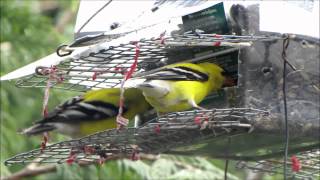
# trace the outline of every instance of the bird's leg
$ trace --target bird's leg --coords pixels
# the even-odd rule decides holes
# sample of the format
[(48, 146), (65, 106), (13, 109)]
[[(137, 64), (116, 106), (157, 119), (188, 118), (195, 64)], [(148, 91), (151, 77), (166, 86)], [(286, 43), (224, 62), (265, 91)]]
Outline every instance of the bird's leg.
[(194, 108), (201, 110), (207, 110), (207, 109), (200, 106), (196, 104), (196, 103), (193, 99), (188, 101), (190, 105)]
[(195, 106), (192, 107), (199, 109), (200, 110), (207, 110), (207, 109), (197, 105)]
[[(196, 116), (195, 118), (195, 122), (198, 124), (201, 124), (200, 129), (200, 130), (205, 129), (208, 125), (208, 119), (209, 119), (207, 115), (204, 113), (203, 112), (200, 116)], [(192, 106), (194, 108), (202, 110), (207, 110), (207, 109), (200, 106), (196, 104), (194, 100), (192, 99), (193, 100), (189, 100), (189, 102)], [(201, 122), (201, 119), (203, 119), (205, 120)]]
[(141, 122), (140, 115), (136, 115), (134, 118), (134, 128), (138, 128), (140, 126)]

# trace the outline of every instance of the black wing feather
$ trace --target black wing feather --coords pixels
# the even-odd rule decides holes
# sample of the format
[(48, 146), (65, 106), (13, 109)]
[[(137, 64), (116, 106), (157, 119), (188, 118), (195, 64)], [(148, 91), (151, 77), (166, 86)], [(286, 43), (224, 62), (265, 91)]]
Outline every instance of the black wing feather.
[[(81, 100), (75, 100), (72, 102), (70, 101), (63, 104), (57, 107), (49, 116), (38, 122), (36, 123), (48, 123), (52, 122), (73, 123), (78, 123), (82, 121), (96, 121), (105, 119), (116, 116), (118, 112), (119, 107), (109, 103), (101, 101), (92, 101), (84, 102), (83, 99)], [(127, 109), (125, 106), (122, 113), (126, 113)]]
[(200, 82), (208, 81), (209, 77), (207, 74), (191, 68), (182, 66), (176, 66), (178, 67), (169, 68), (165, 68), (158, 72), (152, 73), (154, 74), (147, 75), (144, 77), (147, 81), (152, 80), (160, 80), (179, 81), (202, 81)]

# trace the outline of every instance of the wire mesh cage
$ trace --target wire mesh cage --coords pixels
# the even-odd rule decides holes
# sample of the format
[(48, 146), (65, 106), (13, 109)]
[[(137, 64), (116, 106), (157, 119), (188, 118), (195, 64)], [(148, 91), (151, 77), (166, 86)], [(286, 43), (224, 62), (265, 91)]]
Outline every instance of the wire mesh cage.
[[(111, 46), (105, 49), (101, 49), (97, 52), (93, 52), (76, 58), (71, 58), (62, 62), (56, 66), (56, 74), (64, 79), (60, 81), (52, 81), (52, 87), (68, 90), (85, 91), (91, 89), (95, 89), (115, 87), (119, 87), (121, 80), (134, 61), (136, 47), (132, 42), (127, 44), (122, 44), (118, 46)], [(195, 58), (191, 61), (198, 61), (210, 57), (214, 57), (238, 50), (233, 47), (250, 46), (253, 41), (271, 41), (277, 39), (281, 39), (281, 37), (253, 36), (218, 35), (214, 34), (208, 34), (194, 33), (190, 32), (183, 35), (176, 35), (171, 37), (150, 39), (148, 40), (141, 40), (138, 42), (139, 46), (139, 51), (138, 66), (134, 76), (135, 77), (147, 74), (154, 71), (150, 71), (172, 62), (167, 59), (170, 58), (170, 51), (181, 48), (192, 47), (212, 47), (217, 50), (209, 56)], [(19, 87), (45, 87), (49, 77), (49, 73), (44, 73), (42, 72), (49, 68), (43, 67), (37, 67), (35, 74), (28, 76), (17, 81), (16, 85)], [(221, 48), (220, 46), (234, 48)], [(79, 47), (82, 43), (78, 43)]]
[[(320, 176), (320, 149), (316, 148), (308, 151), (305, 151), (295, 154), (291, 157), (291, 161), (287, 162), (288, 168), (287, 172), (289, 178), (298, 179), (318, 179)], [(243, 169), (247, 169), (251, 170), (255, 172), (266, 173), (273, 175), (274, 174), (282, 174), (283, 172), (283, 160), (279, 159), (267, 159), (262, 161), (254, 162), (249, 162), (239, 161), (236, 166), (238, 168)], [(295, 163), (296, 159), (298, 159), (298, 164)]]
[[(262, 87), (263, 92), (267, 90), (272, 83), (278, 84), (281, 79), (278, 75), (281, 70), (268, 71), (268, 75), (260, 76), (255, 73), (265, 73), (259, 69), (267, 66), (259, 65), (250, 61), (240, 65), (240, 69), (236, 72), (239, 77), (238, 86), (226, 90), (227, 97), (225, 106), (255, 107), (239, 109), (234, 108), (218, 109), (209, 112), (197, 110), (170, 114), (153, 121), (140, 128), (130, 128), (122, 131), (112, 130), (95, 134), (78, 140), (73, 140), (54, 144), (43, 150), (39, 149), (17, 155), (6, 161), (6, 165), (34, 162), (42, 163), (87, 162), (99, 162), (109, 159), (124, 157), (135, 159), (139, 153), (163, 153), (167, 152), (174, 153), (174, 149), (187, 144), (195, 144), (201, 140), (212, 139), (238, 134), (247, 134), (248, 131), (252, 130), (281, 135), (282, 110), (278, 102), (283, 97), (276, 94), (270, 99), (270, 94), (262, 95), (257, 93), (256, 87)], [(135, 54), (135, 45), (129, 44), (110, 48), (75, 59), (70, 59), (61, 63), (57, 66), (56, 77), (62, 77), (63, 81), (52, 81), (53, 87), (71, 90), (84, 91), (91, 89), (119, 86), (124, 73), (133, 61)], [(167, 41), (173, 45), (167, 47), (159, 39), (139, 42), (140, 49), (145, 49), (146, 55), (141, 51), (138, 69), (135, 76), (152, 72), (161, 66), (168, 63), (168, 57), (172, 49), (191, 47), (198, 47), (200, 42), (196, 42), (202, 36), (198, 34), (188, 35), (186, 39)], [(311, 88), (308, 94), (304, 94), (293, 105), (295, 109), (299, 108), (305, 109), (305, 103), (311, 104), (308, 112), (317, 107), (318, 98), (314, 98), (317, 93), (317, 85), (310, 83), (316, 81), (317, 76), (307, 73), (308, 81), (304, 81), (306, 76), (294, 70), (294, 73), (288, 74), (289, 86), (304, 83), (301, 87)], [(48, 74), (38, 73), (20, 80), (17, 85), (21, 87), (45, 87), (49, 79)], [(306, 126), (300, 135), (316, 137), (318, 133), (317, 118), (317, 113), (308, 113), (300, 111), (298, 116), (294, 114), (295, 118), (304, 114), (310, 119), (310, 126)], [(256, 53), (260, 44), (268, 44), (272, 42), (281, 43), (279, 36), (268, 39), (268, 36), (258, 38), (251, 36), (239, 41), (238, 37), (231, 40), (240, 43), (254, 41), (258, 41), (250, 51)], [(210, 54), (209, 58), (238, 51), (238, 48), (224, 48)], [(275, 73), (272, 80), (260, 86), (253, 86), (254, 82), (260, 84), (264, 82), (261, 78), (270, 77), (270, 73)], [(295, 131), (300, 131), (301, 124), (296, 119), (289, 124)], [(239, 61), (244, 58), (249, 59), (255, 57), (247, 51), (241, 52)], [(255, 115), (268, 114), (268, 117), (252, 119), (248, 118), (250, 114)], [(280, 66), (274, 64), (279, 59), (278, 57), (268, 63), (276, 69)], [(219, 37), (205, 42), (215, 43), (223, 40)], [(207, 56), (192, 59), (191, 61), (200, 61), (209, 57)], [(295, 94), (300, 93), (292, 89), (287, 89)], [(262, 77), (257, 79), (247, 81), (252, 77)], [(255, 71), (244, 71), (247, 69), (255, 69)], [(307, 101), (302, 99), (307, 95)], [(41, 66), (39, 71), (44, 70)]]
[(206, 110), (188, 111), (175, 113), (171, 113), (155, 119), (140, 128), (132, 128), (117, 130), (118, 129), (109, 130), (91, 135), (77, 140), (66, 141), (51, 145), (43, 149), (39, 149), (20, 154), (6, 161), (6, 165), (21, 163), (37, 162), (42, 163), (62, 163), (67, 161), (73, 155), (76, 161), (98, 161), (102, 157), (112, 157), (117, 156), (131, 157), (135, 152), (156, 154), (157, 153), (162, 153), (179, 146), (193, 143), (202, 139), (210, 138), (230, 134), (248, 133), (252, 126), (251, 123), (254, 119), (260, 119), (269, 115), (267, 111), (255, 109), (239, 108), (231, 109), (218, 109)]
[[(295, 144), (294, 148), (307, 144), (314, 148), (314, 144), (319, 144), (319, 84), (319, 40), (302, 36), (290, 36), (290, 45), (286, 50), (282, 45), (284, 37), (279, 34), (259, 31), (257, 24), (257, 13), (254, 9), (246, 19), (247, 24), (239, 34), (246, 35), (228, 35), (208, 34), (201, 31), (181, 32), (174, 32), (167, 36), (161, 35), (157, 38), (146, 39), (110, 46), (106, 42), (109, 38), (102, 35), (97, 36), (91, 39), (82, 39), (71, 44), (68, 48), (80, 47), (97, 42), (98, 49), (91, 49), (59, 63), (54, 69), (53, 74), (47, 72), (53, 67), (38, 67), (32, 75), (22, 78), (15, 84), (19, 87), (46, 87), (49, 82), (53, 88), (58, 88), (66, 90), (85, 91), (92, 89), (119, 87), (125, 74), (138, 56), (138, 65), (133, 77), (139, 77), (159, 70), (162, 66), (188, 59), (186, 62), (211, 61), (232, 72), (233, 78), (237, 80), (237, 85), (223, 90), (224, 94), (212, 99), (207, 98), (204, 102), (211, 110), (195, 110), (171, 113), (155, 119), (140, 127), (119, 130), (115, 129), (101, 132), (79, 139), (61, 142), (48, 146), (44, 149), (38, 149), (17, 155), (7, 160), (6, 165), (35, 162), (40, 163), (89, 162), (99, 162), (110, 159), (122, 157), (137, 158), (139, 153), (163, 153), (194, 154), (198, 151), (206, 155), (202, 149), (206, 148), (206, 153), (213, 154), (219, 152), (214, 157), (248, 160), (247, 154), (258, 157), (258, 153), (248, 150), (255, 149), (259, 151), (258, 144), (266, 151), (275, 150), (283, 156), (283, 132), (285, 119), (283, 115), (286, 110), (290, 112), (288, 116), (290, 120), (288, 126), (292, 132), (292, 140)], [(296, 155), (304, 164), (301, 171), (297, 174), (289, 169), (288, 173), (298, 178), (319, 177), (316, 173), (319, 169), (319, 150), (311, 150)], [(265, 160), (250, 164), (239, 163), (239, 167), (254, 170), (259, 172), (280, 173), (283, 168), (283, 161), (269, 159), (269, 156), (261, 156)], [(282, 55), (285, 51), (288, 55), (289, 70), (283, 77)], [(284, 80), (288, 80), (284, 88), (288, 95), (288, 107), (284, 108), (281, 102), (285, 96), (281, 90)], [(236, 149), (240, 145), (244, 152), (232, 151), (234, 156), (224, 155), (224, 150)], [(244, 144), (235, 140), (230, 143), (221, 142), (234, 137), (241, 137), (243, 134)], [(216, 140), (220, 137), (224, 138), (209, 146), (210, 142)], [(213, 107), (222, 109), (211, 109)], [(217, 152), (213, 147), (217, 147)]]

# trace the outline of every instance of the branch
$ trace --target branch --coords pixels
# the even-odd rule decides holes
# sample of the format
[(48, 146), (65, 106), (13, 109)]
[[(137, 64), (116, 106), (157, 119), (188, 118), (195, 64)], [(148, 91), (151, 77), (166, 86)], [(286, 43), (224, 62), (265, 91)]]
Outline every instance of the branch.
[[(56, 164), (45, 164), (47, 165), (36, 163), (30, 163), (30, 164), (21, 170), (6, 177), (1, 178), (1, 180), (19, 180), (28, 177), (32, 177), (52, 172), (56, 172), (57, 171)], [(148, 154), (142, 154), (140, 155), (141, 159), (151, 160), (153, 161), (159, 158), (159, 156)], [(95, 162), (88, 162), (80, 161), (77, 163), (81, 166), (85, 166), (93, 164), (98, 164)], [(123, 158), (123, 157), (118, 156), (114, 155), (116, 156), (111, 156), (106, 159), (107, 161), (110, 160), (117, 160)]]
[[(45, 165), (37, 163), (31, 163), (23, 169), (7, 177), (1, 178), (1, 180), (20, 180), (27, 177), (32, 177), (52, 172), (56, 172), (57, 171), (56, 164), (47, 164)], [(200, 168), (185, 163), (177, 160), (169, 159), (172, 161), (178, 166), (182, 168), (190, 170), (198, 169)], [(160, 158), (161, 158), (160, 155), (157, 155), (140, 153), (139, 155), (141, 160), (147, 160), (154, 161)], [(78, 165), (83, 166), (85, 166), (93, 164), (99, 164), (96, 162), (91, 162), (83, 161), (79, 160)], [(125, 157), (116, 155), (114, 156), (110, 156), (106, 159), (107, 161), (112, 160), (117, 160), (122, 159)], [(167, 159), (165, 158), (167, 157), (162, 157), (163, 158)]]
[(19, 180), (26, 177), (31, 177), (51, 172), (55, 172), (56, 170), (56, 165), (51, 165), (53, 164), (48, 165), (44, 165), (38, 166), (40, 165), (36, 163), (32, 163), (28, 165), (28, 166), (21, 170), (7, 177), (1, 178), (1, 180)]

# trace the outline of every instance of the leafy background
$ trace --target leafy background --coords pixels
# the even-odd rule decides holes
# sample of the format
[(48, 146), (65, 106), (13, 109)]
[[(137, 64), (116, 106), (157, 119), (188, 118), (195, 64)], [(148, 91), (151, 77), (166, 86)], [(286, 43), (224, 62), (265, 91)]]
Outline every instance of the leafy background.
[[(30, 0), (26, 1), (10, 0), (1, 0), (0, 8), (1, 14), (1, 76), (17, 68), (21, 67), (53, 52), (60, 44), (72, 42), (73, 38), (73, 30), (77, 10), (79, 2), (75, 0), (71, 1), (62, 0), (50, 1), (40, 1)], [(223, 168), (226, 161), (220, 160), (207, 159), (202, 157), (188, 157), (168, 155), (161, 155), (161, 158), (154, 161), (138, 161), (124, 160), (110, 161), (102, 165), (92, 165), (84, 167), (80, 167), (76, 164), (72, 165), (57, 165), (57, 171), (55, 172), (36, 176), (26, 179), (120, 179), (223, 179), (224, 173)], [(16, 133), (19, 129), (31, 125), (33, 121), (41, 118), (41, 113), (43, 94), (44, 89), (32, 88), (16, 88), (13, 81), (6, 81), (1, 83), (1, 177), (6, 177), (24, 168), (18, 165), (8, 167), (3, 165), (4, 160), (18, 153), (25, 152), (39, 147), (41, 137), (26, 137)], [(49, 108), (53, 107), (66, 99), (75, 95), (78, 93), (58, 90), (50, 90)], [(229, 179), (246, 178), (248, 173), (234, 169), (234, 163), (229, 164)], [(66, 138), (60, 135), (54, 134), (50, 137), (52, 141), (60, 141)], [(270, 176), (264, 176), (265, 179), (270, 179)]]

